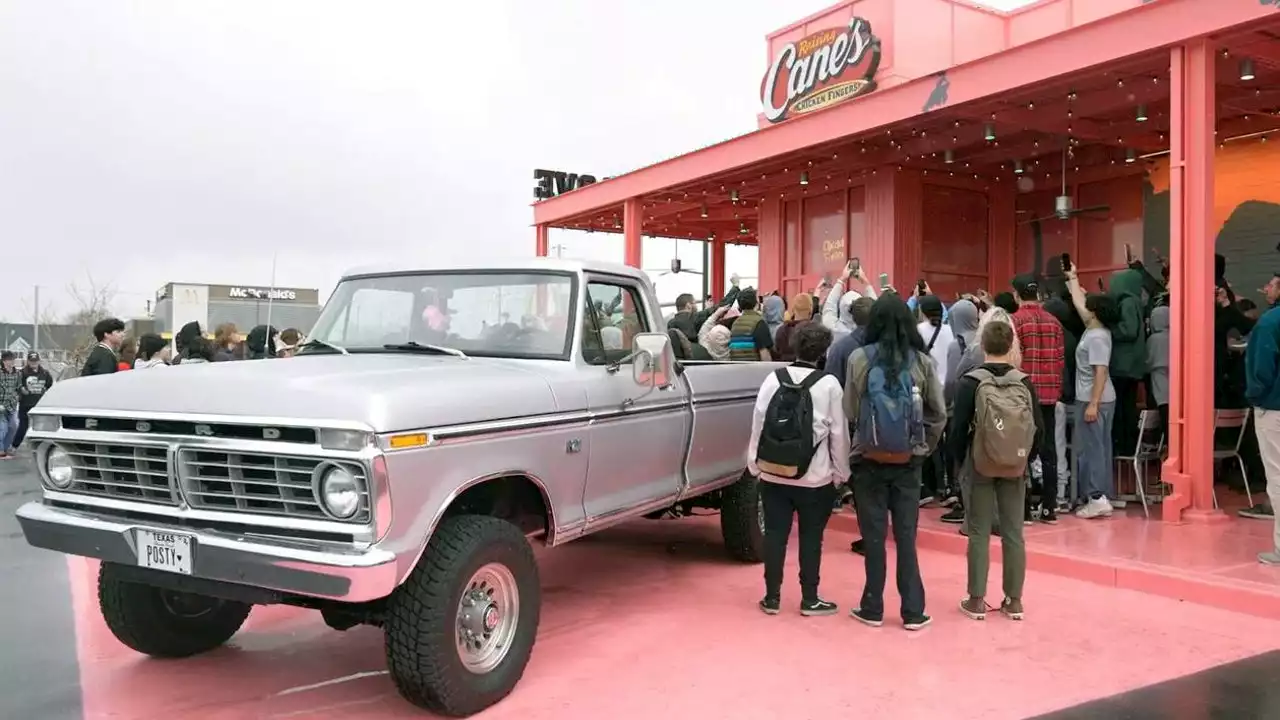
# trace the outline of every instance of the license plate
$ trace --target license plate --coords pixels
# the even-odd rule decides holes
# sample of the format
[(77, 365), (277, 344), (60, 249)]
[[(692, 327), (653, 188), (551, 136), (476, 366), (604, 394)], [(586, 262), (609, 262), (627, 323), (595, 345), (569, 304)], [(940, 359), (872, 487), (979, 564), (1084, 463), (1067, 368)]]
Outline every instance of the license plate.
[(192, 575), (192, 559), (194, 544), (192, 536), (177, 533), (139, 529), (136, 532), (137, 564), (142, 567), (186, 575)]

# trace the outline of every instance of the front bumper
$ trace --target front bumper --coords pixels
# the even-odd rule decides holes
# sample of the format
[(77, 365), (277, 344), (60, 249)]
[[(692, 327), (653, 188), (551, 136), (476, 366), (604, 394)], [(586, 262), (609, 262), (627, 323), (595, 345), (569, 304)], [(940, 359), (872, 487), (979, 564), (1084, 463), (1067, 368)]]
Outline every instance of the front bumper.
[(398, 579), (395, 555), (384, 550), (334, 547), (318, 543), (245, 537), (241, 535), (148, 522), (108, 518), (30, 501), (19, 508), (16, 514), (28, 543), (35, 547), (132, 566), (138, 564), (134, 530), (141, 528), (190, 535), (195, 539), (191, 577), (276, 591), (280, 593), (360, 603), (385, 597), (394, 590)]

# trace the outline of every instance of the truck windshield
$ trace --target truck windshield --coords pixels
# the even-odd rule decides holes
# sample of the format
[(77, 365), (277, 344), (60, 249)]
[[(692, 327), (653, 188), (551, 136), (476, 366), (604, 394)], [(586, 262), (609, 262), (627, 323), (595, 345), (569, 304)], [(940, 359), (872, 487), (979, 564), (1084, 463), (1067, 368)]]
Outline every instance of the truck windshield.
[[(326, 304), (309, 337), (354, 352), (409, 352), (405, 349), (386, 346), (431, 345), (458, 350), (468, 356), (544, 359), (568, 359), (572, 335), (569, 321), (575, 306), (576, 280), (574, 275), (544, 272), (460, 272), (456, 271), (355, 277), (342, 281)], [(337, 352), (317, 342), (300, 350), (299, 354), (320, 354)]]

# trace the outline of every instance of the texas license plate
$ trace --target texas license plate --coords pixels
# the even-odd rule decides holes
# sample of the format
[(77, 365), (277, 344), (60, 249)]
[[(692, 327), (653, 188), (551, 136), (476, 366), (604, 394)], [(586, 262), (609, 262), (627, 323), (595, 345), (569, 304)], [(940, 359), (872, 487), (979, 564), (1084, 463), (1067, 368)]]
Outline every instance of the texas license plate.
[(186, 575), (192, 575), (192, 559), (194, 544), (192, 536), (178, 533), (138, 529), (136, 532), (137, 564), (142, 567)]

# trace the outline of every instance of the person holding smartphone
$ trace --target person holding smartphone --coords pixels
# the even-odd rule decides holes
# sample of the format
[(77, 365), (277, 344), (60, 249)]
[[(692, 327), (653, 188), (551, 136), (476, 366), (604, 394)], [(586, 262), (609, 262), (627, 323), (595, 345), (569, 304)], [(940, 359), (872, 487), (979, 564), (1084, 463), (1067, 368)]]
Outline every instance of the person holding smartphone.
[(1073, 266), (1064, 270), (1072, 300), (1086, 327), (1076, 349), (1076, 363), (1073, 454), (1078, 478), (1076, 501), (1081, 504), (1076, 513), (1077, 517), (1088, 519), (1109, 517), (1112, 512), (1111, 500), (1115, 493), (1112, 457), (1112, 427), (1115, 416), (1117, 394), (1111, 378), (1112, 354), (1112, 328), (1120, 322), (1120, 312), (1113, 297), (1103, 294), (1086, 294), (1080, 284)]
[[(858, 259), (854, 258), (847, 263), (840, 278), (834, 282), (823, 304), (821, 315), (822, 324), (832, 330), (834, 343), (851, 333), (856, 325), (852, 316), (852, 305), (855, 300), (865, 295), (873, 299), (877, 298), (876, 289), (870, 284)], [(863, 292), (852, 289), (855, 280), (861, 285)]]

